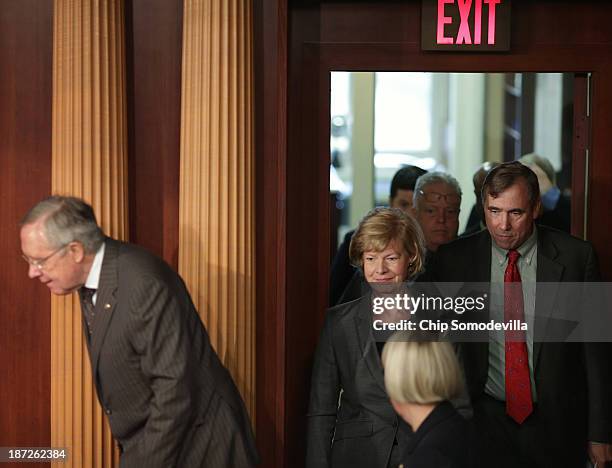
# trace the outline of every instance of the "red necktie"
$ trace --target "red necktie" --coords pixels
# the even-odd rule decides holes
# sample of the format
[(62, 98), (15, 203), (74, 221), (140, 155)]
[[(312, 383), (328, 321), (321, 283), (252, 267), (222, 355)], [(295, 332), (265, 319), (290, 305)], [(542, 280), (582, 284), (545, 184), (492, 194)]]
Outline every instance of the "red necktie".
[[(505, 335), (505, 377), (506, 411), (508, 415), (521, 425), (533, 410), (530, 380), (528, 355), (524, 332), (506, 330)], [(517, 263), (520, 254), (515, 250), (509, 250), (508, 255), (508, 264), (505, 271), (504, 278), (505, 285), (504, 290), (504, 321), (507, 323), (512, 320), (524, 321), (524, 313), (523, 294), (521, 284), (521, 279)]]

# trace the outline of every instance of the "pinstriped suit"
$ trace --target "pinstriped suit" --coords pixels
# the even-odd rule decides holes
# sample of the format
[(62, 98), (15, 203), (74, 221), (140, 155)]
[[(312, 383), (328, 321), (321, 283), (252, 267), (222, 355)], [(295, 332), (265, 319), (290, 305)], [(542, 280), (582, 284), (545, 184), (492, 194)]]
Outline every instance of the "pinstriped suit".
[(112, 433), (122, 447), (121, 468), (184, 467), (248, 467), (256, 464), (257, 456), (250, 424), (243, 402), (229, 374), (218, 359), (182, 280), (166, 263), (141, 248), (106, 238), (105, 250), (96, 302), (92, 338), (88, 345), (94, 380), (99, 400), (109, 419)]

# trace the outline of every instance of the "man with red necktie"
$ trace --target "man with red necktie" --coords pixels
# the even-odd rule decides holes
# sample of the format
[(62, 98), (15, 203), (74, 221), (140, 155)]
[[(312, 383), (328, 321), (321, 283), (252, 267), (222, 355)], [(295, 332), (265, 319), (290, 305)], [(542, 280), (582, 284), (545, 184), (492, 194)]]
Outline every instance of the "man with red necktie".
[(607, 362), (610, 357), (608, 344), (540, 342), (534, 339), (536, 311), (546, 300), (536, 284), (544, 283), (601, 281), (596, 257), (591, 244), (556, 230), (534, 224), (540, 210), (540, 196), (537, 177), (529, 168), (516, 161), (495, 167), (488, 175), (483, 186), (482, 195), (487, 229), (441, 247), (425, 280), (447, 282), (478, 282), (491, 284), (488, 300), (488, 317), (498, 322), (524, 321), (528, 330), (491, 331), (487, 342), (460, 344), (460, 350), (464, 365), (466, 380), (474, 410), (474, 422), (480, 441), (480, 465), (512, 468), (537, 467), (583, 468), (589, 459), (600, 466), (611, 459), (612, 423), (612, 380)]

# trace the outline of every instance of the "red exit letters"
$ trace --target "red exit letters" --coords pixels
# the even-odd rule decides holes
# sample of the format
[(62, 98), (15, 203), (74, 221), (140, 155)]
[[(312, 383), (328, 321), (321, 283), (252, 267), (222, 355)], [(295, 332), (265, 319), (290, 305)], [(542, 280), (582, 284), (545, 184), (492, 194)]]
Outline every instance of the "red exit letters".
[[(488, 32), (487, 43), (493, 46), (496, 42), (496, 6), (502, 2), (502, 0), (455, 0), (437, 0), (437, 44), (481, 44), (483, 14), (483, 10), (486, 10), (485, 18), (488, 22)], [(445, 16), (452, 7), (453, 4), (459, 11), (459, 26), (456, 38), (446, 36), (444, 30), (446, 24), (451, 24), (455, 15), (451, 16)], [(468, 21), (472, 8), (474, 12), (473, 30), (472, 32)], [(448, 10), (444, 10), (448, 4)]]

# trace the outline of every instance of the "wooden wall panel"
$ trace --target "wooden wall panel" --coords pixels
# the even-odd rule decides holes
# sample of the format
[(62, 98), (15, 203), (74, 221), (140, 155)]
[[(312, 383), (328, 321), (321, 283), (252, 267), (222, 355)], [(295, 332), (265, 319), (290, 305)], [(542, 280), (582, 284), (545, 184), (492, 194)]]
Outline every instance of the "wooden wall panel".
[(130, 241), (143, 246), (165, 259), (176, 270), (178, 266), (179, 162), (180, 140), (181, 62), (183, 0), (134, 0), (126, 2), (126, 43), (129, 146), (129, 191)]
[[(612, 150), (612, 135), (610, 131), (612, 127), (612, 116), (610, 112), (612, 105), (612, 83), (610, 79), (612, 72), (612, 46), (606, 58), (598, 57), (600, 64), (592, 75), (591, 114), (591, 150), (589, 156), (590, 165), (588, 169), (589, 181), (587, 188), (588, 205), (587, 228), (587, 237), (594, 245), (598, 255), (604, 281), (612, 281), (612, 244), (609, 239), (612, 231), (612, 219), (610, 207), (612, 203)], [(612, 30), (608, 33), (612, 37)]]
[(209, 333), (211, 344), (232, 376), (242, 396), (252, 421), (255, 421), (255, 246), (253, 111), (252, 34), (252, 10), (250, 0), (187, 0), (184, 5), (183, 67), (182, 88), (179, 238), (179, 272), (187, 285), (199, 314)]
[[(307, 8), (301, 7), (290, 12), (289, 91), (288, 122), (287, 207), (287, 248), (286, 355), (288, 360), (286, 370), (286, 403), (288, 409), (285, 420), (287, 436), (286, 447), (286, 466), (299, 467), (304, 463), (306, 437), (298, 437), (307, 427), (306, 415), (309, 399), (310, 377), (313, 353), (323, 322), (319, 304), (327, 302), (327, 292), (329, 259), (329, 143), (323, 153), (317, 149), (318, 139), (312, 139), (321, 124), (329, 127), (329, 117), (322, 122), (317, 122), (319, 107), (326, 103), (310, 100), (314, 96), (319, 96), (326, 84), (317, 79), (303, 81), (299, 74), (312, 67), (318, 70), (318, 56), (310, 44), (318, 43), (321, 31), (322, 13), (315, 6)], [(299, 155), (304, 159), (300, 162), (294, 159)], [(297, 116), (292, 109), (300, 109)], [(303, 190), (294, 190), (299, 185)]]
[[(108, 236), (122, 240), (127, 239), (127, 148), (124, 31), (124, 0), (54, 0), (52, 189), (55, 193), (78, 195), (92, 205), (99, 224)], [(54, 447), (70, 446), (71, 455), (64, 468), (112, 468), (118, 466), (118, 450), (112, 437), (107, 419), (96, 395), (82, 325), (82, 314), (77, 295), (51, 297), (51, 442)]]
[[(0, 227), (0, 256), (2, 263), (0, 270), (0, 415), (0, 446), (49, 446), (50, 440), (50, 293), (36, 281), (28, 281), (26, 263), (21, 259), (18, 232), (18, 221), (32, 205), (51, 192), (51, 133), (53, 0), (5, 0), (0, 3), (0, 213), (2, 220)], [(38, 463), (17, 466), (44, 466)]]
[(262, 460), (262, 467), (285, 467), (285, 442), (288, 436), (285, 424), (285, 365), (287, 357), (285, 351), (285, 330), (286, 206), (286, 183), (285, 179), (286, 149), (287, 43), (287, 2), (283, 0), (264, 0), (253, 4), (254, 49), (255, 151), (256, 203), (256, 331), (256, 409), (257, 417), (255, 429), (258, 449)]

